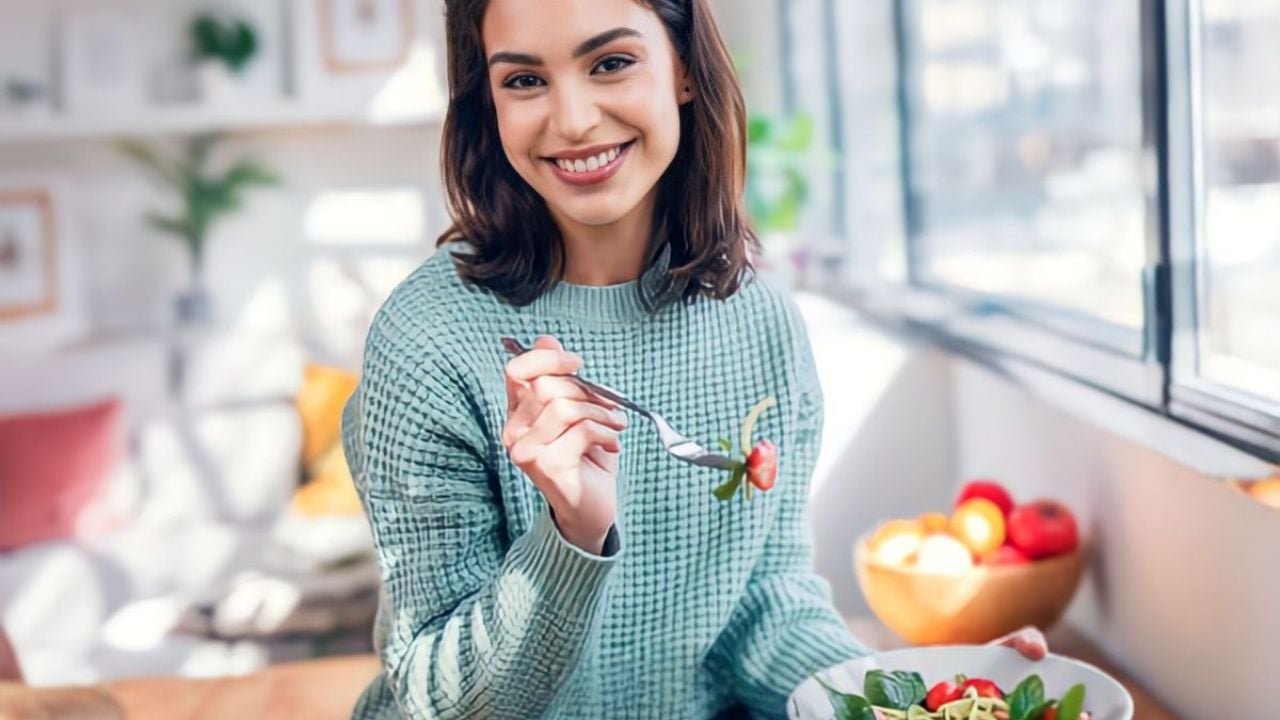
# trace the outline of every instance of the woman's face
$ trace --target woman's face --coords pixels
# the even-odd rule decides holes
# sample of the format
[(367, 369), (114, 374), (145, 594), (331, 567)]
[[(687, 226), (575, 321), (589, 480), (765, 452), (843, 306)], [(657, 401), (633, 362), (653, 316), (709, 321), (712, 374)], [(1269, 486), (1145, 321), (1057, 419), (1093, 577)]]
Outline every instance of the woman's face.
[(684, 72), (658, 16), (636, 0), (490, 0), (482, 28), (500, 137), (506, 156), (516, 171), (547, 203), (552, 213), (588, 226), (608, 225), (624, 217), (645, 200), (675, 156), (680, 134), (678, 104), (688, 101)]

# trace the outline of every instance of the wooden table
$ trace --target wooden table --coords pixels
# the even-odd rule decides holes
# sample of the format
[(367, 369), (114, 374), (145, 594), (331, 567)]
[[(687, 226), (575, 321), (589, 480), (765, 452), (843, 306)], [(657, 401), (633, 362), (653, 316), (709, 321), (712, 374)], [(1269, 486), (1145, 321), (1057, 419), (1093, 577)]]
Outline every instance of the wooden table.
[[(1060, 622), (1047, 635), (1050, 648), (1055, 653), (1079, 659), (1096, 666), (1112, 676), (1126, 688), (1133, 698), (1135, 709), (1134, 720), (1179, 720), (1176, 716), (1105, 657), (1083, 634)], [(852, 633), (865, 644), (877, 650), (887, 650), (908, 646), (875, 618), (870, 616), (856, 616), (844, 619)]]

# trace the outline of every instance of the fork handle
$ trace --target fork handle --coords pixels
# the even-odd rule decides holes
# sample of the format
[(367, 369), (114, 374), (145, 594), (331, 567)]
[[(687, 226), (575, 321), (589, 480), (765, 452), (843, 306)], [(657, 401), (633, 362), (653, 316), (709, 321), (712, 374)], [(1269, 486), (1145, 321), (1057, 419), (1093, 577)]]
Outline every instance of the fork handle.
[(565, 376), (587, 391), (598, 396), (616, 403), (646, 417), (650, 417), (649, 411), (633, 402), (612, 389), (590, 382), (575, 375)]
[[(648, 418), (652, 418), (649, 411), (629, 400), (619, 392), (583, 379), (576, 375), (565, 376), (588, 392), (616, 403)], [(518, 356), (528, 351), (518, 340), (510, 337), (502, 337), (501, 342), (510, 355)]]

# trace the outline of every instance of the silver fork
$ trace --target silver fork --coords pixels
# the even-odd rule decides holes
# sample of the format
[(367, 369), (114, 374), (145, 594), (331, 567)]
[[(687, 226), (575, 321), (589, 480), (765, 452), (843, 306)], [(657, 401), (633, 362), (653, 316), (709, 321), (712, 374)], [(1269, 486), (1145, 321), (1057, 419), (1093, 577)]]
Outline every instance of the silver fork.
[[(588, 392), (624, 407), (650, 420), (656, 428), (667, 452), (676, 458), (692, 465), (731, 471), (735, 470), (743, 464), (740, 460), (718, 453), (710, 451), (676, 431), (659, 415), (635, 403), (614, 389), (582, 379), (576, 375), (564, 376)], [(509, 337), (502, 337), (502, 343), (507, 352), (514, 356), (521, 355), (529, 350), (517, 340)]]

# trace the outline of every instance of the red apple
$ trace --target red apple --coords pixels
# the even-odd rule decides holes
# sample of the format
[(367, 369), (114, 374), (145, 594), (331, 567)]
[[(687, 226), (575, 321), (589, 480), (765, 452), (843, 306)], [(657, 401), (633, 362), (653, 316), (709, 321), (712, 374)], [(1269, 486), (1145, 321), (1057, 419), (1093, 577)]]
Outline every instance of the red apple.
[(1025, 553), (1012, 545), (1006, 544), (1001, 546), (994, 551), (984, 556), (982, 561), (984, 565), (993, 566), (1022, 565), (1031, 562), (1031, 558)]
[(1009, 517), (1008, 536), (1011, 544), (1034, 559), (1059, 555), (1073, 551), (1078, 543), (1078, 533), (1076, 521), (1070, 510), (1063, 504), (1053, 500), (1038, 500), (1015, 508)]
[(1001, 485), (993, 480), (973, 480), (963, 486), (953, 506), (957, 507), (973, 497), (981, 498), (989, 500), (1001, 510), (1003, 516), (1007, 519), (1014, 508), (1015, 504), (1009, 492)]

